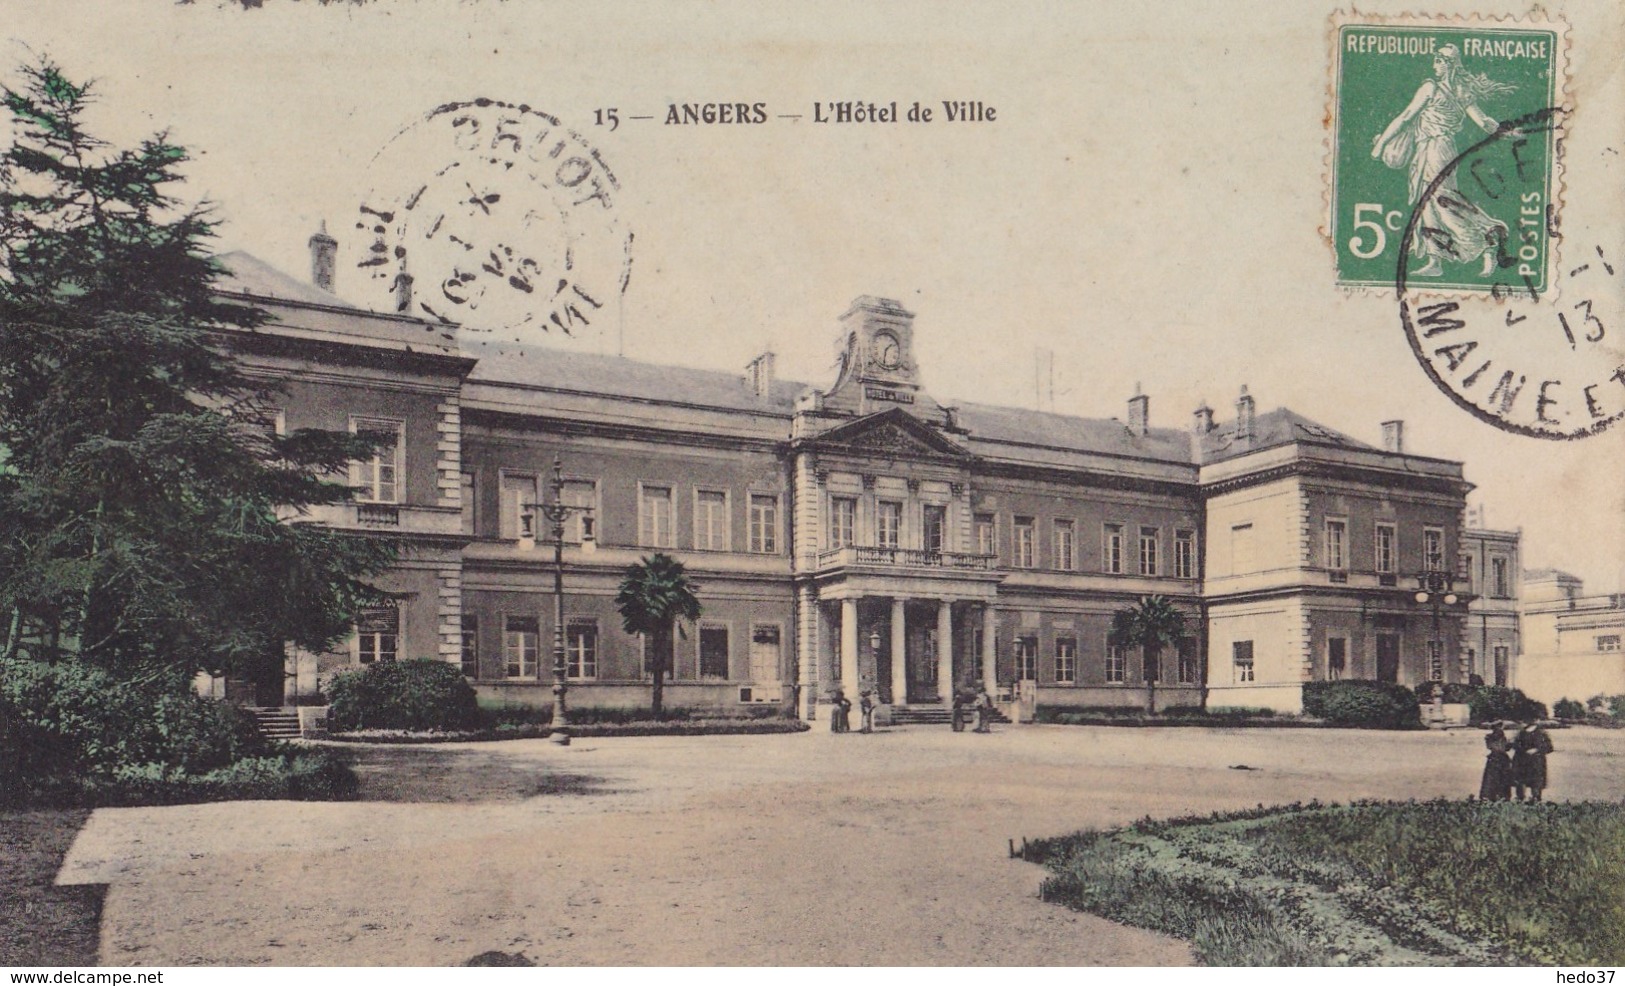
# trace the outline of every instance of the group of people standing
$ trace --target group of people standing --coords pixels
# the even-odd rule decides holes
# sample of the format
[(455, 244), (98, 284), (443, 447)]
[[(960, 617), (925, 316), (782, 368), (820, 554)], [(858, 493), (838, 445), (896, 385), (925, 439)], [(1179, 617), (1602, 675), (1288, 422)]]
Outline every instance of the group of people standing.
[[(994, 702), (984, 687), (980, 692), (961, 691), (954, 693), (952, 709), (952, 729), (957, 732), (965, 730), (969, 712), (974, 709), (977, 721), (975, 732), (990, 733)], [(837, 690), (833, 695), (831, 713), (831, 731), (835, 733), (846, 733), (851, 731), (850, 724), (851, 700), (847, 698), (842, 690)], [(873, 692), (865, 690), (860, 695), (861, 733), (873, 732), (874, 713), (878, 705), (877, 698)]]
[(1547, 756), (1554, 751), (1551, 739), (1537, 721), (1523, 725), (1510, 740), (1506, 733), (1506, 722), (1494, 722), (1485, 737), (1487, 754), (1479, 795), (1480, 800), (1511, 800), (1515, 794), (1517, 800), (1542, 800), (1542, 791), (1547, 785)]

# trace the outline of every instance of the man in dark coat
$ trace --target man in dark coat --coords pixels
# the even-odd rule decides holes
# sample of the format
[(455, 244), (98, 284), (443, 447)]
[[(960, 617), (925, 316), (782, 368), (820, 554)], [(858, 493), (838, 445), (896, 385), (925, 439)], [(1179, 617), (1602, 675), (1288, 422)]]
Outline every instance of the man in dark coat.
[(1537, 802), (1542, 800), (1542, 791), (1547, 785), (1547, 755), (1555, 751), (1551, 739), (1537, 722), (1532, 722), (1520, 729), (1513, 742), (1514, 752), (1512, 770), (1514, 787), (1517, 799), (1522, 802), (1525, 798), (1525, 788), (1529, 790), (1530, 799)]

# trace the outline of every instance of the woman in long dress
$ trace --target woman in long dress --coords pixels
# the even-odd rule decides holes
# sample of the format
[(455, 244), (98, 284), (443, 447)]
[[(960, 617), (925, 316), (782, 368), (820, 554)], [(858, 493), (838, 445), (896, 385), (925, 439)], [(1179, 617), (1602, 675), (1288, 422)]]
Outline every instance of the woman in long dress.
[[(1456, 139), (1467, 118), (1488, 133), (1495, 133), (1499, 125), (1476, 105), (1481, 98), (1513, 92), (1514, 88), (1464, 70), (1456, 45), (1443, 45), (1433, 59), (1434, 78), (1423, 81), (1409, 105), (1375, 138), (1371, 156), (1396, 169), (1409, 169), (1409, 202), (1414, 208), (1438, 176), (1460, 155)], [(1413, 238), (1412, 254), (1426, 261), (1411, 276), (1434, 277), (1443, 274), (1442, 260), (1464, 263), (1483, 258), (1483, 277), (1495, 273), (1499, 249), (1508, 238), (1508, 227), (1466, 199), (1458, 190), (1454, 174), (1441, 182), (1421, 210), (1417, 233)]]
[(1479, 795), (1480, 800), (1509, 800), (1512, 786), (1512, 765), (1507, 754), (1511, 746), (1500, 722), (1495, 722), (1485, 737), (1487, 753)]

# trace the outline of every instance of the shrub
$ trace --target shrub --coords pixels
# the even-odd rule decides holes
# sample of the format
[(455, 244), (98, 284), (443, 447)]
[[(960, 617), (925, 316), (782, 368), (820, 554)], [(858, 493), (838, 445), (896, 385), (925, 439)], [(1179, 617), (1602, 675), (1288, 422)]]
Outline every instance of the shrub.
[(1481, 677), (1476, 684), (1470, 683), (1465, 684), (1454, 682), (1444, 684), (1442, 700), (1445, 704), (1469, 704), (1470, 695), (1477, 689), (1483, 687)]
[(481, 719), (475, 693), (456, 665), (432, 659), (373, 663), (363, 669), (338, 673), (328, 682), (329, 707), (327, 721), (331, 733), (361, 729), (458, 730), (478, 728)]
[(1415, 693), (1405, 686), (1393, 683), (1358, 680), (1306, 682), (1303, 687), (1303, 710), (1306, 715), (1322, 719), (1333, 725), (1367, 728), (1402, 729), (1421, 728), (1419, 709)]
[(1553, 708), (1553, 715), (1557, 718), (1563, 720), (1583, 720), (1587, 713), (1586, 706), (1577, 701), (1565, 697), (1557, 702)]
[(1519, 690), (1495, 686), (1486, 686), (1472, 692), (1468, 697), (1470, 720), (1473, 724), (1482, 724), (1498, 720), (1510, 720), (1525, 721), (1546, 718), (1547, 710), (1543, 704), (1532, 700)]

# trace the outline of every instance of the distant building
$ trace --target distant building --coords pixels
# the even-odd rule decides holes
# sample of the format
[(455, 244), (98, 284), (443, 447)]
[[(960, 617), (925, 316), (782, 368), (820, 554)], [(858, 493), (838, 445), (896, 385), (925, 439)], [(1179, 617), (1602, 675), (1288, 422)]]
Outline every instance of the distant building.
[[(813, 718), (835, 693), (873, 689), (887, 706), (943, 703), (956, 685), (982, 685), (999, 695), (1034, 691), (1040, 704), (1075, 707), (1146, 704), (1154, 682), (1158, 706), (1209, 704), (1298, 709), (1306, 680), (1462, 681), (1483, 662), (1485, 636), (1467, 633), (1464, 559), (1489, 557), (1464, 537), (1466, 483), (1460, 463), (1410, 452), (1401, 421), (1385, 422), (1379, 448), (1280, 408), (1261, 411), (1243, 387), (1228, 421), (1202, 406), (1186, 428), (1153, 427), (1148, 396), (1134, 390), (1119, 421), (978, 404), (943, 405), (927, 390), (914, 348), (915, 316), (892, 300), (860, 296), (839, 320), (840, 365), (832, 383), (813, 385), (778, 379), (771, 352), (754, 359), (743, 373), (679, 368), (459, 335), (456, 326), (355, 308), (332, 294), (331, 237), (311, 240), (316, 288), (241, 254), (226, 255), (222, 291), (268, 310), (270, 324), (232, 337), (244, 362), (286, 390), (285, 425), (394, 433), (396, 445), (351, 470), (358, 502), (313, 512), (308, 520), (402, 537), (409, 548), (385, 582), (398, 604), (366, 615), (344, 649), (291, 659), (285, 682), (261, 682), (261, 702), (312, 694), (332, 668), (417, 656), (457, 662), (487, 702), (546, 704), (552, 682), (552, 553), (534, 528), (556, 455), (563, 459), (565, 501), (593, 509), (566, 529), (566, 671), (575, 705), (636, 705), (648, 701), (649, 664), (642, 639), (624, 633), (612, 599), (625, 567), (655, 550), (676, 555), (700, 585), (704, 616), (682, 630), (668, 701), (676, 707), (781, 703)], [(1107, 635), (1113, 612), (1156, 593), (1188, 615), (1190, 639), (1167, 654), (1113, 646)], [(412, 311), (410, 278), (398, 280), (400, 312)]]
[(1520, 532), (1490, 530), (1481, 526), (1481, 515), (1470, 511), (1463, 537), (1463, 565), (1467, 580), (1466, 587), (1471, 597), (1465, 627), (1465, 658), (1470, 674), (1476, 675), (1486, 684), (1507, 687), (1518, 687), (1518, 663), (1521, 650), (1520, 624), (1518, 611), (1521, 573)]
[(1520, 611), (1525, 652), (1521, 658), (1517, 686), (1533, 698), (1549, 705), (1564, 697), (1583, 702), (1593, 696), (1625, 695), (1625, 594), (1585, 595), (1582, 579), (1553, 568), (1525, 571)]

